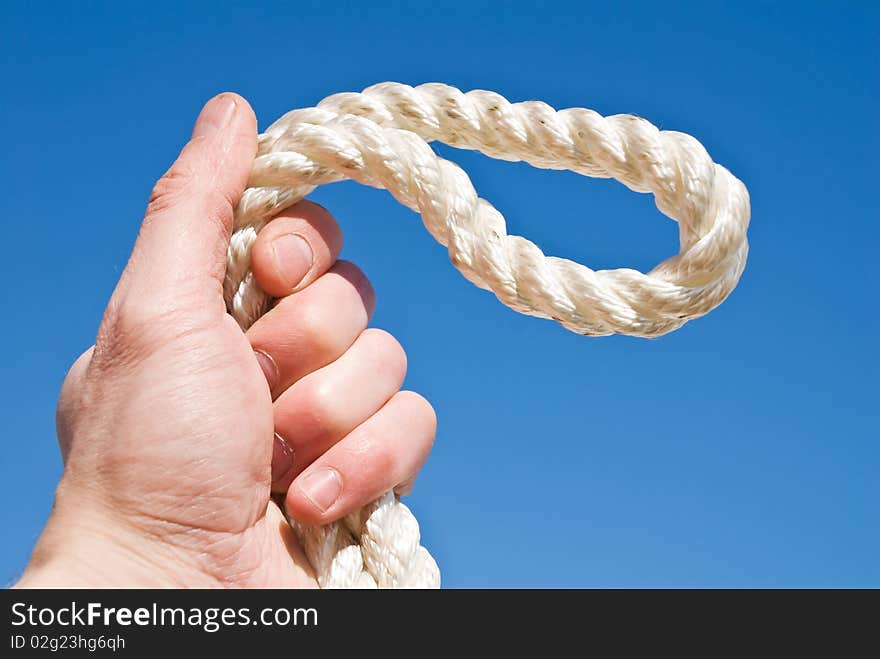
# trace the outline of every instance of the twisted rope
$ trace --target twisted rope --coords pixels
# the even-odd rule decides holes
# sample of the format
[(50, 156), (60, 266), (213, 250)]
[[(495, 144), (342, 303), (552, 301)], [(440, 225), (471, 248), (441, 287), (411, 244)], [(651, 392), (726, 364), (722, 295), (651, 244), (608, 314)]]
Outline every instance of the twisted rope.
[[(313, 108), (292, 110), (263, 132), (248, 186), (235, 211), (235, 227), (228, 254), (225, 294), (228, 310), (245, 329), (268, 310), (271, 300), (259, 289), (249, 270), (251, 247), (261, 227), (277, 213), (308, 195), (318, 185), (348, 179), (389, 191), (400, 203), (420, 213), (427, 230), (448, 250), (451, 261), (475, 286), (492, 291), (502, 303), (521, 313), (555, 320), (569, 330), (588, 335), (625, 334), (650, 338), (667, 333), (719, 306), (737, 284), (746, 262), (749, 197), (745, 186), (725, 168), (713, 162), (698, 140), (680, 132), (661, 131), (644, 119), (629, 115), (602, 116), (591, 110), (576, 108), (557, 111), (541, 101), (511, 103), (496, 93), (478, 90), (465, 93), (437, 82), (414, 87), (386, 82), (357, 93), (339, 93), (326, 98)], [(504, 216), (476, 193), (465, 171), (436, 155), (427, 143), (434, 140), (504, 160), (524, 161), (538, 168), (570, 170), (591, 177), (614, 178), (636, 192), (653, 192), (658, 210), (679, 223), (680, 251), (645, 274), (631, 269), (595, 270), (566, 259), (545, 256), (531, 240), (507, 234)], [(322, 587), (438, 587), (439, 570), (428, 552), (420, 544), (418, 523), (407, 508), (391, 493), (338, 523), (309, 528), (291, 519)]]

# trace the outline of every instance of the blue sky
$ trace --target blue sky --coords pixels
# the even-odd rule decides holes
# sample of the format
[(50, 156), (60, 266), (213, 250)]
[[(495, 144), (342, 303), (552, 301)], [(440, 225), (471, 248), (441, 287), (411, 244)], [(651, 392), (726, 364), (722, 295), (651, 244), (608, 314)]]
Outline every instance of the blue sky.
[[(541, 99), (556, 107), (587, 106), (605, 114), (636, 113), (664, 128), (690, 133), (749, 186), (752, 202), (749, 265), (733, 296), (713, 313), (660, 340), (580, 337), (549, 322), (517, 315), (461, 278), (415, 216), (384, 192), (346, 183), (321, 188), (313, 197), (336, 213), (347, 235), (344, 256), (360, 264), (376, 286), (378, 303), (374, 324), (397, 335), (410, 355), (407, 386), (427, 395), (441, 419), (437, 446), (409, 502), (421, 520), (424, 541), (440, 562), (446, 586), (880, 586), (880, 449), (878, 443), (876, 256), (878, 252), (878, 11), (875, 3), (553, 3), (485, 3), (463, 3), (71, 3), (5, 2), (0, 9), (0, 131), (4, 259), (0, 465), (0, 581), (19, 575), (50, 507), (61, 466), (54, 439), (54, 403), (68, 363), (92, 343), (102, 309), (126, 261), (150, 187), (175, 156), (205, 98), (232, 89), (251, 100), (263, 129), (286, 110), (385, 80), (491, 89), (513, 100)], [(677, 227), (657, 211), (651, 199), (608, 181), (544, 171), (442, 148), (468, 171), (478, 191), (506, 215), (510, 230), (535, 240), (544, 251), (601, 268), (627, 266), (646, 270), (677, 251)]]

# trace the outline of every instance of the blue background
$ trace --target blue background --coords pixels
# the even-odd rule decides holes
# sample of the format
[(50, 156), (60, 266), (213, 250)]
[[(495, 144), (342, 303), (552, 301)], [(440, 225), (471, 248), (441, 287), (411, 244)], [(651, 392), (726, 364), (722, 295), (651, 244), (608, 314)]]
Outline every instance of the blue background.
[[(102, 309), (127, 259), (151, 185), (177, 154), (203, 101), (221, 90), (236, 90), (252, 102), (263, 128), (287, 110), (384, 80), (492, 89), (513, 100), (542, 99), (557, 107), (585, 106), (606, 114), (635, 112), (663, 128), (689, 132), (749, 186), (752, 202), (751, 255), (741, 284), (722, 307), (661, 340), (580, 337), (550, 322), (518, 316), (460, 277), (414, 215), (384, 193), (349, 183), (326, 186), (313, 197), (335, 212), (348, 236), (344, 256), (362, 265), (379, 293), (375, 324), (397, 334), (411, 358), (407, 384), (433, 401), (441, 419), (437, 446), (409, 502), (421, 520), (424, 539), (443, 568), (446, 586), (880, 586), (877, 305), (877, 230), (878, 76), (876, 3), (553, 3), (318, 3), (72, 3), (68, 6), (5, 2), (0, 10), (0, 173), (4, 252), (0, 472), (0, 579), (10, 582), (21, 572), (49, 509), (61, 466), (54, 440), (54, 402), (68, 364), (92, 343)], [(533, 238), (548, 254), (570, 257), (596, 268), (630, 266), (645, 270), (678, 251), (676, 226), (657, 211), (650, 196), (632, 193), (618, 183), (488, 160), (480, 155), (442, 148), (469, 172), (478, 191), (505, 213), (511, 231)]]

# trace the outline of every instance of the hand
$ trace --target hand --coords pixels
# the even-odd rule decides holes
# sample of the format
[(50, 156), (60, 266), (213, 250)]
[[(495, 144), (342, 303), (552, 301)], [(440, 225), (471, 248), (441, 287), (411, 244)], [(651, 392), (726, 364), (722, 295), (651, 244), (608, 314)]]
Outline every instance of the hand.
[(253, 271), (262, 288), (280, 300), (244, 334), (226, 311), (221, 291), (234, 206), (245, 187), (256, 148), (256, 119), (245, 99), (223, 93), (203, 108), (189, 143), (154, 190), (133, 252), (107, 307), (94, 347), (77, 359), (63, 385), (58, 408), (59, 441), (65, 465), (52, 512), (19, 586), (312, 586), (316, 584), (301, 549), (269, 492), (285, 493), (288, 513), (310, 524), (327, 524), (395, 487), (405, 493), (428, 454), (436, 427), (431, 405), (415, 393), (399, 392), (406, 366), (403, 349), (388, 333), (366, 328), (375, 299), (368, 280), (354, 265), (336, 260), (342, 243), (339, 227), (323, 208), (302, 201), (265, 226), (252, 252)]

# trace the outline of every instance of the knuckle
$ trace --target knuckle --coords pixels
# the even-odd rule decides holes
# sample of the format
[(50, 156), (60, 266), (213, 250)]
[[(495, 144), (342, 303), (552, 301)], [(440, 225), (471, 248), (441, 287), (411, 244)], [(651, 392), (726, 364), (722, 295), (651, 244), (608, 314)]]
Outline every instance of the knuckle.
[(137, 341), (150, 333), (151, 329), (167, 322), (169, 311), (161, 305), (149, 302), (145, 300), (135, 303), (127, 298), (115, 307), (113, 318), (113, 332), (117, 338), (127, 343)]
[(402, 380), (406, 372), (407, 366), (407, 358), (406, 353), (399, 341), (387, 331), (377, 328), (369, 328), (363, 332), (362, 336), (369, 347), (372, 362), (371, 366), (375, 372), (386, 373), (396, 379)]
[(91, 347), (77, 358), (69, 370), (62, 384), (59, 394), (56, 412), (56, 430), (62, 455), (65, 460), (73, 436), (78, 417), (83, 405), (83, 399), (89, 398), (83, 390), (83, 382), (85, 374), (92, 357), (94, 347)]
[(322, 222), (327, 222), (336, 224), (335, 219), (328, 209), (324, 206), (313, 201), (307, 200), (301, 200), (294, 207), (298, 215), (304, 216), (304, 219)]
[(204, 197), (205, 211), (205, 215), (215, 226), (221, 235), (225, 237), (231, 229), (233, 218), (233, 211), (237, 200), (233, 195), (229, 189), (213, 186), (200, 193)]
[(81, 381), (93, 353), (94, 345), (80, 355), (71, 365), (62, 384), (59, 396), (60, 399), (69, 399), (76, 395), (76, 391)]
[(372, 305), (375, 299), (375, 293), (371, 283), (362, 270), (352, 262), (344, 260), (338, 260), (329, 271), (341, 277), (350, 283), (354, 288), (368, 307)]
[(362, 438), (361, 449), (364, 455), (362, 464), (369, 464), (375, 480), (382, 482), (382, 490), (388, 485), (384, 482), (389, 479), (395, 480), (395, 475), (401, 471), (402, 457), (399, 450), (392, 444), (368, 433)]
[(318, 383), (309, 387), (304, 394), (304, 406), (308, 411), (308, 415), (316, 427), (325, 429), (336, 427), (338, 413), (333, 388), (327, 384), (323, 383)]
[(191, 188), (195, 173), (188, 167), (176, 162), (155, 184), (150, 195), (147, 210), (147, 215), (156, 215), (176, 205), (184, 194)]
[(348, 455), (347, 464), (361, 466), (358, 477), (362, 482), (367, 483), (379, 481), (384, 483), (390, 477), (397, 473), (401, 459), (398, 448), (394, 442), (389, 441), (387, 436), (371, 424), (364, 424), (356, 429), (345, 441), (345, 450)]
[(412, 391), (402, 391), (397, 394), (400, 404), (406, 406), (409, 410), (409, 412), (416, 421), (419, 428), (423, 428), (426, 437), (429, 437), (432, 444), (437, 427), (437, 415), (431, 403), (421, 395)]
[(334, 265), (331, 271), (345, 278), (354, 283), (368, 282), (367, 278), (361, 268), (351, 261), (340, 259)]
[(297, 205), (299, 212), (303, 219), (317, 231), (329, 245), (337, 244), (340, 248), (344, 237), (341, 228), (335, 218), (329, 210), (320, 204), (307, 200), (303, 200)]
[[(178, 161), (154, 185), (149, 198), (146, 215), (147, 221), (179, 205), (186, 198), (192, 195), (196, 189), (196, 175), (194, 170), (185, 163)], [(228, 189), (224, 186), (210, 186), (204, 185), (198, 191), (198, 204), (208, 221), (214, 223), (222, 234), (226, 234), (231, 227), (234, 207), (237, 201), (232, 190)]]
[(327, 306), (322, 300), (308, 301), (303, 300), (297, 311), (296, 322), (299, 326), (303, 342), (307, 349), (324, 356), (338, 351), (339, 343), (338, 332), (333, 331), (334, 327), (333, 320)]

